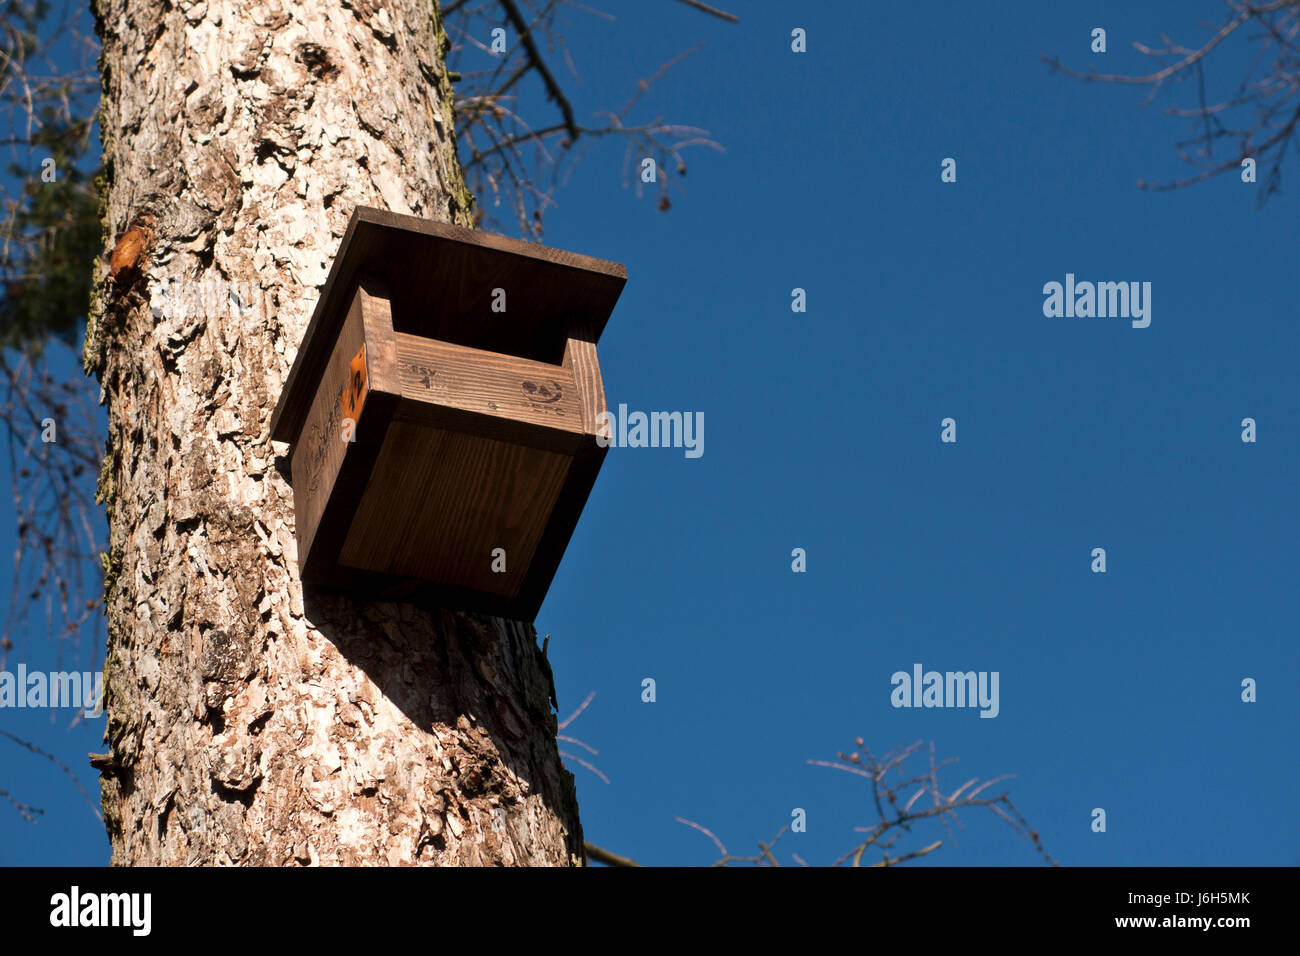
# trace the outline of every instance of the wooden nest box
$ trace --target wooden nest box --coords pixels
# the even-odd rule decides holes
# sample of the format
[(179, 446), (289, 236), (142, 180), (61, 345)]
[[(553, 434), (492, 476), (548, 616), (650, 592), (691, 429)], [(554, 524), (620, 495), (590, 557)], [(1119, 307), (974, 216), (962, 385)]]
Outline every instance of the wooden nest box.
[(608, 449), (597, 444), (597, 416), (607, 409), (595, 346), (627, 279), (621, 264), (372, 208), (358, 208), (351, 219), (273, 416), (270, 437), (289, 444), (300, 574), (308, 582), (384, 599), (424, 600), (531, 621), (542, 603)]

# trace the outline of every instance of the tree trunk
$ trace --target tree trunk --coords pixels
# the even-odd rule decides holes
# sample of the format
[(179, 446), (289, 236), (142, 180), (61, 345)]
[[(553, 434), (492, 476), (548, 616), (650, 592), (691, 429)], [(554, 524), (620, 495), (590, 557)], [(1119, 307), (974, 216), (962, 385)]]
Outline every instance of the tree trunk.
[(86, 365), (100, 377), (110, 434), (99, 490), (108, 515), (106, 700), (110, 756), (102, 784), (114, 864), (570, 864), (582, 859), (582, 843), (572, 779), (557, 753), (550, 676), (531, 625), (438, 609), (303, 592), (297, 572), (292, 491), (282, 472), (285, 449), (269, 442), (268, 421), (352, 209), (360, 203), (468, 225), (471, 206), (455, 156), (451, 89), (443, 63), (447, 40), (432, 0), (94, 0), (103, 51), (104, 233), (110, 256), (98, 268), (87, 330)]

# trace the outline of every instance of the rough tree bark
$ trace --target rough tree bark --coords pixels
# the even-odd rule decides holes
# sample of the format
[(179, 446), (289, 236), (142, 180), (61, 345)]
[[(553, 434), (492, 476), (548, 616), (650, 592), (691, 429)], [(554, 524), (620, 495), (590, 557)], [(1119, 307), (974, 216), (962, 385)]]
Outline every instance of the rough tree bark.
[(358, 203), (469, 225), (470, 203), (455, 156), (451, 89), (443, 63), (447, 40), (432, 0), (93, 0), (103, 50), (104, 238), (111, 255), (98, 267), (86, 343), (86, 368), (98, 375), (109, 414), (109, 443), (99, 488), (110, 526), (106, 684), (109, 756), (103, 762), (103, 803), (116, 864), (569, 864), (583, 855), (573, 782), (557, 754), (550, 679), (530, 625), (436, 609), (303, 592), (297, 574), (291, 489), (282, 473), (284, 448), (270, 445), (268, 422), (347, 220)]

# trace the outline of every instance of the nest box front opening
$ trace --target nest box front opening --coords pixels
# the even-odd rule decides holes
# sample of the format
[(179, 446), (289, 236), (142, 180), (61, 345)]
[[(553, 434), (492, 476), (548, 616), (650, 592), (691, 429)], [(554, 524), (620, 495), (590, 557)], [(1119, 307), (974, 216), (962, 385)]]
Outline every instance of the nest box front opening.
[(607, 451), (596, 443), (596, 420), (606, 407), (595, 345), (627, 278), (622, 265), (407, 216), (359, 207), (351, 221), (272, 419), (272, 439), (288, 442), (302, 580), (388, 598), (428, 597), (445, 604), (530, 620), (536, 615)]

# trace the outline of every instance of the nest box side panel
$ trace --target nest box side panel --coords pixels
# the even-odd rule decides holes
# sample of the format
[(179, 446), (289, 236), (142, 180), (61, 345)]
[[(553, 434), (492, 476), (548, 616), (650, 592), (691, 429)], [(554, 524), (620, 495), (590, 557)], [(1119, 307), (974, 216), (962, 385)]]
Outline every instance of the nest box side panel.
[(516, 605), (527, 619), (532, 620), (542, 604), (590, 494), (608, 449), (596, 443), (597, 434), (602, 431), (609, 436), (608, 422), (598, 426), (597, 420), (607, 409), (595, 343), (589, 340), (569, 338), (564, 351), (562, 366), (572, 374), (579, 399), (579, 409), (583, 424), (583, 434), (569, 465), (569, 471), (533, 560), (529, 574), (516, 596)]
[[(597, 418), (607, 410), (595, 343), (586, 339), (568, 338), (562, 361), (562, 367), (572, 375), (579, 398), (579, 406), (584, 432), (591, 437), (598, 434)], [(604, 427), (608, 432), (608, 423)]]
[(340, 540), (340, 525), (348, 520), (365, 484), (399, 397), (394, 390), (395, 345), (386, 290), (377, 281), (364, 281), (358, 286), (314, 395), (305, 422), (292, 448), (290, 469), (293, 480), (300, 572), (304, 580), (318, 576), (333, 563)]

